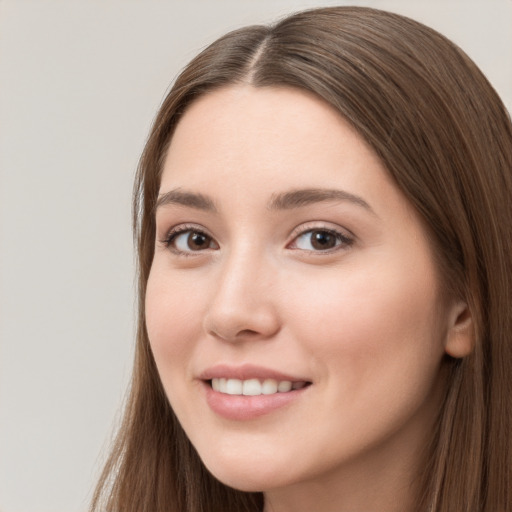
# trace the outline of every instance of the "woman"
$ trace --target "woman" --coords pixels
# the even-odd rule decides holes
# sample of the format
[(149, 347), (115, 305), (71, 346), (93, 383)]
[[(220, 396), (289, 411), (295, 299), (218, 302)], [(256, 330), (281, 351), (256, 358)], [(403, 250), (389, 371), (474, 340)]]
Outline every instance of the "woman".
[(494, 90), (467, 56), (441, 35), (408, 18), (367, 8), (341, 7), (298, 13), (270, 27), (251, 27), (231, 32), (208, 47), (183, 71), (161, 107), (140, 163), (135, 195), (135, 228), (139, 258), (139, 330), (133, 382), (122, 426), (94, 498), (92, 510), (127, 511), (433, 511), (497, 512), (512, 509), (511, 382), (512, 131), (509, 116)]

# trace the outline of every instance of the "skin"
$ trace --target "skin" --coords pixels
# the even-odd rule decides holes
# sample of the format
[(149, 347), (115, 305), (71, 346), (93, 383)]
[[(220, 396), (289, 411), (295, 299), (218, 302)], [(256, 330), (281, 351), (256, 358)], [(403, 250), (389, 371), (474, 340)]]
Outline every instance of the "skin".
[[(148, 332), (157, 367), (170, 403), (207, 468), (221, 481), (240, 490), (265, 492), (266, 511), (387, 512), (408, 510), (414, 497), (415, 479), (439, 408), (443, 388), (442, 361), (445, 354), (469, 350), (466, 304), (445, 297), (423, 225), (374, 153), (339, 114), (317, 98), (299, 90), (235, 85), (210, 93), (193, 103), (178, 125), (165, 161), (159, 194), (177, 190), (208, 196), (217, 208), (213, 213), (184, 198), (157, 207), (155, 253), (147, 288), (146, 309)], [(251, 420), (232, 420), (217, 415), (207, 404), (200, 373), (220, 363), (236, 366), (249, 363), (307, 379), (312, 384), (287, 406)], [(275, 195), (299, 189), (336, 189), (355, 195), (367, 204), (345, 199), (318, 201), (287, 209), (268, 208)], [(325, 229), (341, 233), (330, 250), (312, 244), (311, 229), (325, 234)], [(207, 235), (202, 246), (188, 245), (197, 230)], [(168, 241), (171, 229), (189, 230)]]

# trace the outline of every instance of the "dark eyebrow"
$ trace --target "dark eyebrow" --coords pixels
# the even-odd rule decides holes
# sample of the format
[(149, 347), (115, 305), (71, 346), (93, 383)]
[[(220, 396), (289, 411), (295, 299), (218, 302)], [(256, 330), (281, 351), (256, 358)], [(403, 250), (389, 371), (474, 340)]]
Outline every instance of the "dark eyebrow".
[(282, 210), (298, 208), (319, 202), (338, 201), (347, 201), (364, 208), (376, 216), (374, 211), (368, 203), (363, 198), (345, 191), (336, 189), (320, 189), (313, 188), (309, 189), (300, 189), (273, 195), (268, 207), (272, 210)]
[[(363, 198), (345, 191), (334, 189), (300, 189), (273, 195), (267, 207), (271, 210), (285, 210), (303, 207), (314, 203), (334, 201), (347, 201), (364, 208), (376, 216), (374, 211), (371, 207)], [(175, 204), (211, 212), (217, 212), (214, 202), (211, 198), (202, 194), (184, 191), (180, 189), (175, 189), (159, 195), (155, 206), (155, 210), (160, 207), (171, 204)]]
[(159, 195), (155, 206), (155, 210), (163, 206), (171, 204), (175, 204), (211, 212), (216, 212), (217, 210), (212, 199), (202, 194), (184, 191), (180, 189), (174, 189)]

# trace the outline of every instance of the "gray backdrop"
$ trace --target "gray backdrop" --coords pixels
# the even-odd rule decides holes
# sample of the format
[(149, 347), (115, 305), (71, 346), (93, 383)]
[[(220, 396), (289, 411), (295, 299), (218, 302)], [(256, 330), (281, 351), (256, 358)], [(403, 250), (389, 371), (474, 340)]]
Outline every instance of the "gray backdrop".
[(512, 0), (440, 0), (386, 0), (345, 2), (282, 0), (94, 1), (0, 0), (0, 512), (84, 512), (129, 378), (133, 348), (134, 314), (133, 260), (130, 229), (130, 197), (134, 170), (153, 116), (169, 84), (180, 68), (203, 46), (226, 31), (242, 25), (269, 21), (284, 13), (318, 5), (351, 4), (379, 7), (409, 15), (440, 30), (459, 44), (479, 64), (511, 109), (512, 101)]

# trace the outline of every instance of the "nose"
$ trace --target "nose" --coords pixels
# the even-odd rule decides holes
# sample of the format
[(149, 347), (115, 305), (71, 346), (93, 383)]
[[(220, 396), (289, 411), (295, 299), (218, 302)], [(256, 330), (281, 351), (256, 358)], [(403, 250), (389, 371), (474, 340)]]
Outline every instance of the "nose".
[(207, 333), (215, 338), (230, 342), (235, 342), (245, 340), (269, 339), (280, 330), (280, 322), (277, 305), (276, 270), (262, 259), (241, 255), (233, 255), (218, 270), (218, 277), (214, 283), (215, 288), (212, 292), (207, 311), (204, 317), (204, 328)]

